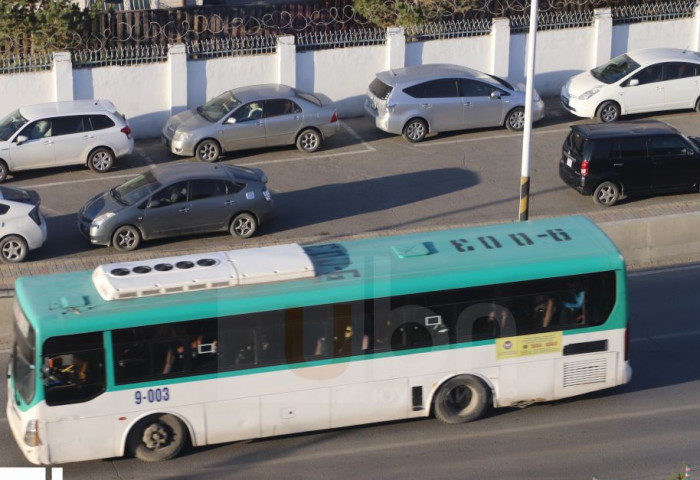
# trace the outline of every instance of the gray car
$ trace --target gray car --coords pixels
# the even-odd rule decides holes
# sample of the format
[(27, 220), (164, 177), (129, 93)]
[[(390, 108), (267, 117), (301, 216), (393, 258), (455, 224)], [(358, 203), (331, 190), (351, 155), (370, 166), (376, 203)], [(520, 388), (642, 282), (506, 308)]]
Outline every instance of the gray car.
[[(504, 79), (462, 66), (446, 64), (429, 64), (401, 68), (378, 73), (369, 86), (364, 111), (378, 128), (389, 133), (400, 134), (412, 142), (420, 142), (430, 132), (439, 132), (506, 125), (508, 129), (518, 131), (524, 128), (525, 91), (522, 85), (516, 86)], [(535, 90), (533, 95), (532, 118), (535, 122), (544, 117), (544, 103)]]
[(301, 92), (288, 86), (277, 84), (268, 84), (233, 89), (222, 94), (193, 110), (185, 111), (170, 118), (162, 131), (162, 141), (175, 155), (195, 156), (200, 160), (210, 162), (216, 161), (222, 153), (238, 150), (272, 146), (295, 145), (303, 152), (315, 152), (325, 139), (337, 133), (339, 129), (337, 112), (329, 101), (322, 101), (318, 96)]
[(228, 231), (233, 235), (242, 238), (250, 238), (271, 215), (273, 202), (266, 186), (267, 177), (260, 169), (237, 167), (220, 164), (182, 163), (159, 167), (143, 173), (108, 191), (93, 197), (78, 212), (79, 229), (95, 245), (113, 245), (116, 249), (124, 251), (134, 250), (144, 240), (205, 232)]

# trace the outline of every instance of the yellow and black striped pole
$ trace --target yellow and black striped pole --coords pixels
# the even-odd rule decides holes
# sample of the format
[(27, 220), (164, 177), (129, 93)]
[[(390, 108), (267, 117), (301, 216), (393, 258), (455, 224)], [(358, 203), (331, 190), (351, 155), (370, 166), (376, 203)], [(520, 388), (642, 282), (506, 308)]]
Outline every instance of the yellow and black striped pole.
[(525, 102), (522, 157), (520, 188), (519, 221), (524, 221), (528, 220), (529, 214), (529, 197), (530, 183), (529, 168), (531, 148), (532, 114), (532, 109), (533, 91), (536, 44), (537, 20), (538, 0), (531, 0), (529, 32), (528, 39)]

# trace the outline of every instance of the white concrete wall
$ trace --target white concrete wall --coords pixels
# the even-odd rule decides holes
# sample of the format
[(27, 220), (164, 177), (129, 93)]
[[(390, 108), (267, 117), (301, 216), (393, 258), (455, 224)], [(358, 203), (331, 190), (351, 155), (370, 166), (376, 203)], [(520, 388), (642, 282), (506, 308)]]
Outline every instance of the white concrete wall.
[[(287, 83), (298, 88), (323, 94), (337, 104), (339, 115), (347, 117), (361, 114), (366, 88), (376, 72), (408, 65), (427, 63), (456, 63), (508, 77), (517, 82), (525, 82), (525, 58), (527, 34), (510, 34), (506, 19), (496, 19), (497, 27), (492, 35), (411, 43), (406, 43), (402, 28), (387, 29), (386, 45), (343, 48), (297, 53), (291, 37), (280, 37), (277, 53), (187, 61), (183, 45), (171, 46), (168, 62), (119, 67), (115, 66), (72, 70), (69, 57), (59, 53), (54, 56), (54, 71), (0, 75), (0, 117), (20, 106), (69, 98), (109, 98), (129, 119), (136, 138), (157, 137), (168, 116), (187, 108), (193, 108), (224, 91), (240, 86), (264, 83)], [(700, 6), (693, 18), (612, 26), (609, 10), (597, 10), (594, 26), (538, 32), (535, 74), (535, 87), (542, 96), (556, 95), (569, 76), (591, 68), (615, 55), (634, 49), (653, 47), (672, 47), (700, 49)]]

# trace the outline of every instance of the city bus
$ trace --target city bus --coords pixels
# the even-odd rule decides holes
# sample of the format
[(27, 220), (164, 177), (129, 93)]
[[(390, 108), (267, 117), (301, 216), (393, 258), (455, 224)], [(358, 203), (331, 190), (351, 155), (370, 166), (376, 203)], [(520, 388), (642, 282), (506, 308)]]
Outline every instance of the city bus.
[(7, 417), (14, 438), (30, 463), (51, 464), (129, 455), (148, 462), (174, 458), (182, 448), (427, 416), (452, 425), (477, 420), (494, 407), (522, 406), (569, 397), (623, 384), (630, 380), (625, 263), (614, 243), (585, 216), (548, 219), (317, 243), (278, 245), (105, 264), (92, 270), (18, 278), (15, 286), (14, 341), (9, 369)]

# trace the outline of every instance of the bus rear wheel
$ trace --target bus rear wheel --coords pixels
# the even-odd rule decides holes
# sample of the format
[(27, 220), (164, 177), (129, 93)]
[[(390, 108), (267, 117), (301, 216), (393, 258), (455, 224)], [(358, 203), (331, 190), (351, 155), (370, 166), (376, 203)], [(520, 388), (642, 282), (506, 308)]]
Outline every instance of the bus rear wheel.
[(183, 448), (188, 438), (185, 428), (181, 421), (173, 415), (167, 414), (148, 416), (138, 422), (130, 432), (127, 441), (127, 449), (131, 455), (145, 462), (156, 462), (170, 459), (176, 456)]
[(451, 379), (442, 385), (435, 397), (434, 406), (435, 417), (442, 422), (450, 424), (457, 424), (464, 423), (478, 419), (485, 413), (487, 407), (488, 393), (484, 384), (477, 378), (470, 376), (459, 376)]

